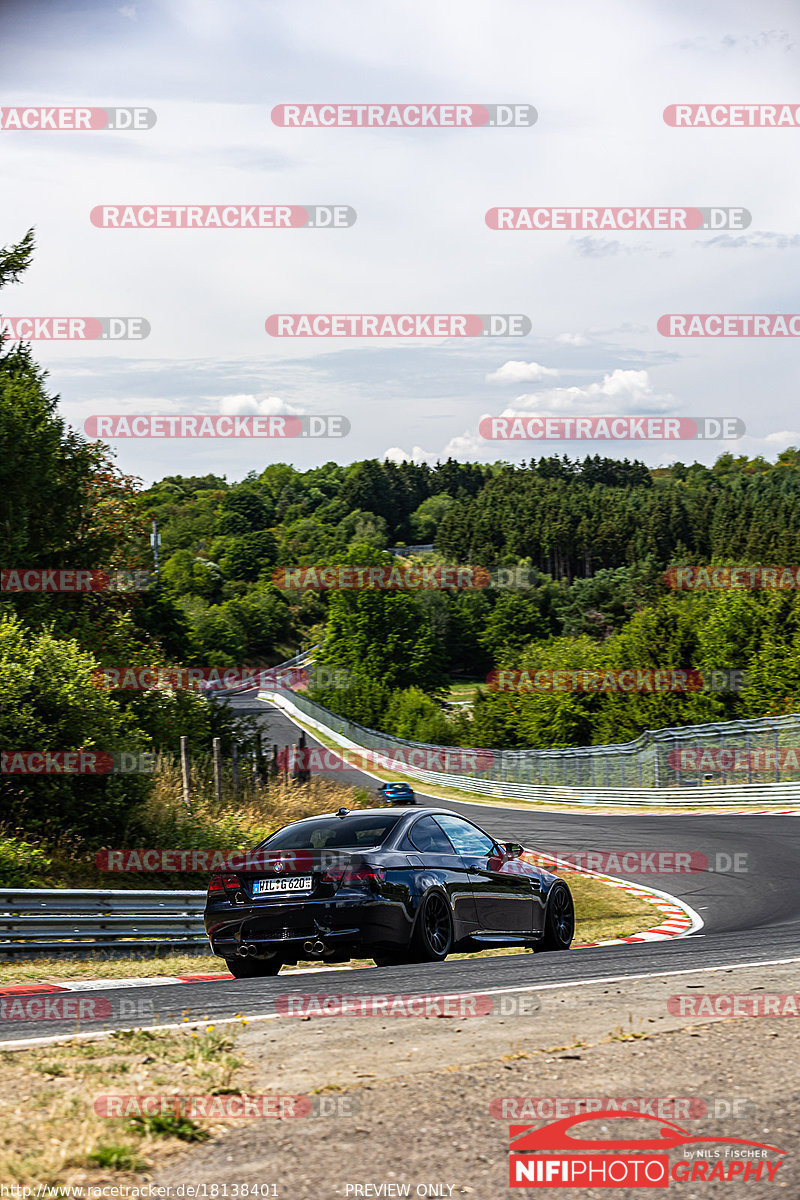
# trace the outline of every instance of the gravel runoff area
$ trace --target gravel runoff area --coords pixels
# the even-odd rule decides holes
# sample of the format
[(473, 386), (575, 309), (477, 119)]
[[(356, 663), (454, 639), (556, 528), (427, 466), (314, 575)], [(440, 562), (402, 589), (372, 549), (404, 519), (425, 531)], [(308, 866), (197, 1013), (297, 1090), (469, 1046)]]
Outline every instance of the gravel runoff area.
[[(192, 1184), (221, 1185), (233, 1196), (235, 1185), (274, 1184), (277, 1197), (318, 1200), (329, 1197), (468, 1196), (483, 1200), (521, 1193), (508, 1187), (508, 1125), (515, 1114), (496, 1115), (500, 1098), (664, 1098), (660, 1113), (696, 1134), (742, 1138), (779, 1147), (787, 1153), (773, 1182), (669, 1182), (670, 1192), (691, 1198), (799, 1196), (800, 1192), (800, 1018), (789, 1016), (715, 1016), (685, 1007), (704, 995), (749, 993), (748, 1005), (764, 1003), (765, 994), (794, 993), (798, 983), (797, 964), (703, 972), (524, 993), (527, 1010), (482, 1017), (395, 1017), (359, 1016), (290, 1018), (251, 1024), (237, 1045), (249, 1061), (248, 1090), (300, 1094), (315, 1090), (330, 1097), (341, 1115), (294, 1120), (255, 1120), (231, 1128), (203, 1146), (178, 1150), (152, 1174), (154, 1184)], [(658, 1195), (657, 1189), (536, 1188), (536, 1195), (595, 1197)], [(641, 1123), (621, 1121), (604, 1134), (596, 1124), (586, 1128), (586, 1137), (642, 1136)], [(537, 1116), (519, 1109), (517, 1121), (544, 1124), (551, 1114)], [(704, 1100), (706, 1116), (687, 1116)], [(673, 1164), (686, 1153), (679, 1147), (670, 1151)], [(691, 997), (680, 1014), (677, 994)]]

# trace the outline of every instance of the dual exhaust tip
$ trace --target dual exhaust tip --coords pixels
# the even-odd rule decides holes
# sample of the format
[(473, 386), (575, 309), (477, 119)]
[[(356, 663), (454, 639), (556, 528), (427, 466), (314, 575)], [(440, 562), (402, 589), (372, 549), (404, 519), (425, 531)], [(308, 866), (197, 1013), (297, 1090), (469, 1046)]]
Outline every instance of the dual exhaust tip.
[(254, 944), (241, 944), (236, 952), (237, 956), (244, 958), (256, 955), (259, 953), (259, 948)]
[[(325, 953), (327, 949), (324, 942), (318, 938), (306, 940), (303, 944), (303, 952), (314, 957), (322, 957)], [(243, 943), (237, 950), (237, 956), (243, 958), (260, 955), (263, 951), (256, 944), (248, 943)]]

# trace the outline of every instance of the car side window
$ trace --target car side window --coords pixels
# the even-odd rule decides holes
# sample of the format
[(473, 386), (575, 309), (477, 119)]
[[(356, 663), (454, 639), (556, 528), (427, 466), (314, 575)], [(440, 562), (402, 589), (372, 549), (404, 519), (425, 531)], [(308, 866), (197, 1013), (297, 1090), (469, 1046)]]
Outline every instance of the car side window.
[(438, 815), (436, 819), (441, 826), (456, 849), (458, 853), (474, 856), (492, 857), (497, 851), (496, 842), (486, 834), (468, 822), (456, 816)]
[(451, 854), (455, 853), (453, 845), (435, 820), (429, 816), (425, 816), (416, 821), (409, 832), (409, 839), (418, 851), (442, 854)]

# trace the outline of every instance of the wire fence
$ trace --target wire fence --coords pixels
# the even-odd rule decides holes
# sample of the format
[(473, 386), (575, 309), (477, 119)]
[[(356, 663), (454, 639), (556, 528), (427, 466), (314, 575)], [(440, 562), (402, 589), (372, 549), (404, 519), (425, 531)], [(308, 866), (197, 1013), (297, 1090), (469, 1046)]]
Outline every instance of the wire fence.
[[(733, 721), (647, 731), (631, 743), (556, 749), (495, 750), (477, 756), (474, 771), (464, 766), (467, 756), (460, 755), (459, 773), (462, 777), (520, 785), (597, 789), (609, 788), (664, 789), (764, 785), (800, 782), (800, 714), (780, 717)], [(302, 715), (358, 746), (386, 755), (396, 750), (399, 761), (408, 762), (410, 750), (445, 756), (455, 748), (422, 744), (370, 729), (330, 711), (301, 693), (282, 688), (281, 692)], [(263, 699), (270, 698), (271, 692), (262, 692)]]

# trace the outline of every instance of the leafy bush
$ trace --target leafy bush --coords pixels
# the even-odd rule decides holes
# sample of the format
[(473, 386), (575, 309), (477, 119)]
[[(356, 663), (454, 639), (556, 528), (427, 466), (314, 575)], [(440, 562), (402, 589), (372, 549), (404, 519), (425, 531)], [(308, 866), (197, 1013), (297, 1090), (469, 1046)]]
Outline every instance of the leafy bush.
[[(5, 752), (26, 751), (64, 752), (81, 750), (134, 755), (150, 750), (149, 742), (132, 717), (115, 702), (110, 693), (98, 687), (93, 677), (98, 662), (74, 641), (57, 639), (48, 628), (42, 632), (31, 631), (13, 616), (0, 618), (0, 744)], [(6, 774), (0, 777), (0, 807), (4, 815), (28, 830), (51, 834), (68, 829), (88, 837), (116, 829), (127, 811), (142, 799), (148, 787), (146, 774), (48, 774), (34, 777), (22, 774)]]
[(28, 842), (13, 836), (0, 835), (0, 885), (7, 887), (27, 888), (41, 885), (42, 877), (51, 866), (51, 861), (41, 849)]

